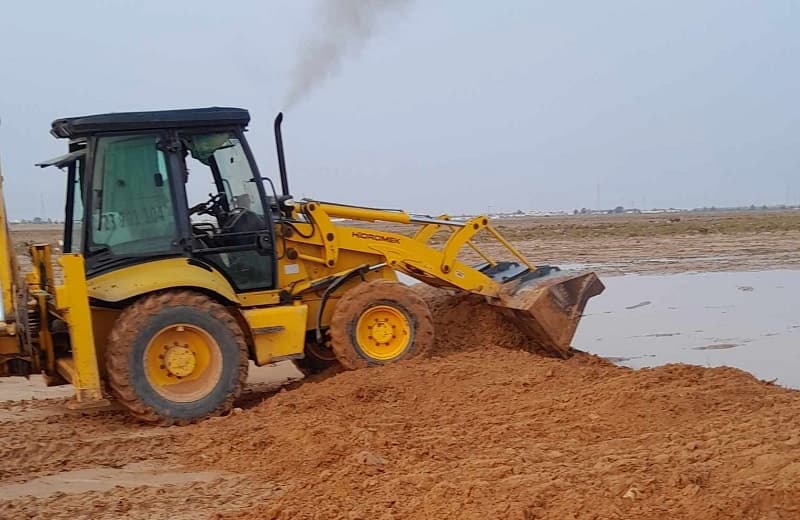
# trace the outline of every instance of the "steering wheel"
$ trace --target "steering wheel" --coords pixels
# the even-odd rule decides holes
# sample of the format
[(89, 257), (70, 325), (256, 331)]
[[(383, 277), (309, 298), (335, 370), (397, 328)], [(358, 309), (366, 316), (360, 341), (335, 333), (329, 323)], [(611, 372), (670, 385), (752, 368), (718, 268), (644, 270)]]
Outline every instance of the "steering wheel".
[(189, 214), (190, 216), (195, 214), (217, 216), (223, 212), (222, 201), (224, 197), (224, 193), (218, 193), (215, 195), (209, 193), (209, 200), (194, 206), (189, 209)]

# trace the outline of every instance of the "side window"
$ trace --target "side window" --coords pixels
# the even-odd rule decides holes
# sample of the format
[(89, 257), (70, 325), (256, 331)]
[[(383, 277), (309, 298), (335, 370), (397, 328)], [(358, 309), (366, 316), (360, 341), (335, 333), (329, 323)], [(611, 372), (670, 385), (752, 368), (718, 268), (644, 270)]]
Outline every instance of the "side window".
[(177, 234), (171, 191), (169, 186), (165, 155), (157, 147), (158, 136), (152, 135), (137, 135), (99, 138), (96, 150), (91, 191), (90, 236), (89, 253), (107, 250), (116, 255), (158, 253), (172, 250)]
[(84, 159), (81, 159), (72, 166), (74, 173), (69, 177), (73, 184), (72, 191), (73, 193), (71, 213), (71, 224), (69, 229), (70, 237), (68, 243), (70, 249), (64, 252), (82, 252), (83, 210), (83, 201), (81, 185), (81, 181), (83, 174)]

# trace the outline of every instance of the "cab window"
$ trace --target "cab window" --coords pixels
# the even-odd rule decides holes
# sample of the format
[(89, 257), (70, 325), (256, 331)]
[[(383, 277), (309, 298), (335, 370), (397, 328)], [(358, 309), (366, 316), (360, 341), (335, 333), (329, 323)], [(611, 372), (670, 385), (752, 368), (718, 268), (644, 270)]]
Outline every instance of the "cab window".
[(83, 251), (82, 247), (83, 225), (83, 203), (81, 179), (82, 179), (84, 167), (84, 158), (75, 161), (69, 166), (68, 181), (71, 185), (67, 191), (73, 196), (68, 206), (67, 217), (68, 221), (65, 224), (64, 253), (79, 253)]
[(236, 288), (243, 291), (263, 289), (272, 287), (274, 275), (273, 264), (273, 251), (263, 243), (269, 231), (259, 188), (260, 179), (256, 178), (241, 142), (236, 132), (217, 132), (211, 133), (182, 135), (184, 175), (189, 211), (189, 222), (192, 234), (192, 248), (195, 255), (223, 272)]
[(173, 198), (168, 180), (165, 154), (157, 148), (158, 135), (131, 135), (116, 137), (102, 137), (97, 140), (90, 194), (91, 202), (88, 254), (107, 251), (115, 255), (129, 255), (150, 254), (169, 251), (174, 248), (178, 234), (173, 206)]

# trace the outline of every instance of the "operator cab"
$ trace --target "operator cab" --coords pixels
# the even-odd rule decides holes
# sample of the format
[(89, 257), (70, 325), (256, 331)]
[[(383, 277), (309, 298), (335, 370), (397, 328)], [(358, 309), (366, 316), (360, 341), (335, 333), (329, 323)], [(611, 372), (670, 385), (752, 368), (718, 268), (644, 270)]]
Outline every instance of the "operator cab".
[(245, 109), (212, 107), (200, 109), (118, 113), (60, 119), (53, 122), (51, 133), (56, 137), (70, 139), (69, 154), (39, 165), (66, 167), (68, 174), (67, 207), (64, 251), (84, 254), (88, 278), (118, 268), (161, 258), (184, 257), (192, 264), (223, 273), (237, 292), (275, 288), (275, 258), (272, 216), (260, 174), (244, 135), (250, 116)]

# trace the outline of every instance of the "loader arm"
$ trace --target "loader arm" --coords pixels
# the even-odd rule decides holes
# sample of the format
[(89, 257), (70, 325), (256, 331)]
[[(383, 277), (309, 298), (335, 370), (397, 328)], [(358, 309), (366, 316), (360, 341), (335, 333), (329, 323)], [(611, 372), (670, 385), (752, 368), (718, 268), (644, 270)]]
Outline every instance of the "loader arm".
[[(566, 356), (578, 322), (588, 299), (604, 289), (594, 272), (574, 276), (561, 276), (557, 267), (533, 265), (491, 225), (488, 217), (483, 215), (461, 222), (451, 221), (445, 215), (438, 218), (415, 215), (399, 210), (384, 210), (308, 200), (294, 204), (291, 220), (283, 220), (280, 230), (284, 250), (279, 253), (336, 273), (347, 267), (349, 254), (358, 253), (373, 266), (384, 265), (432, 286), (454, 289), (484, 296), (492, 304), (504, 309), (537, 344), (561, 356)], [(332, 220), (343, 219), (368, 222), (390, 222), (420, 227), (412, 236), (382, 230), (351, 226)], [(503, 261), (494, 259), (479, 249), (472, 239), (481, 232), (487, 233), (499, 243), (512, 259)], [(483, 265), (471, 266), (457, 259), (464, 247), (470, 247), (486, 261)], [(444, 227), (451, 233), (441, 247), (435, 247), (429, 243), (432, 236)], [(313, 288), (313, 280), (293, 285), (291, 292), (296, 295)]]
[(393, 270), (401, 272), (431, 285), (453, 288), (490, 297), (497, 297), (501, 286), (489, 276), (457, 259), (458, 252), (474, 235), (487, 227), (488, 219), (484, 217), (477, 217), (466, 223), (452, 223), (457, 228), (440, 251), (417, 238), (380, 230), (348, 226), (333, 222), (331, 218), (344, 218), (359, 220), (395, 222), (413, 224), (416, 220), (404, 212), (387, 211), (382, 213), (378, 210), (340, 206), (324, 203), (304, 202), (300, 211), (307, 216), (309, 222), (293, 222), (297, 230), (291, 237), (301, 260), (332, 268), (338, 264), (340, 254), (344, 251), (355, 251), (375, 256), (374, 264), (385, 263)]

